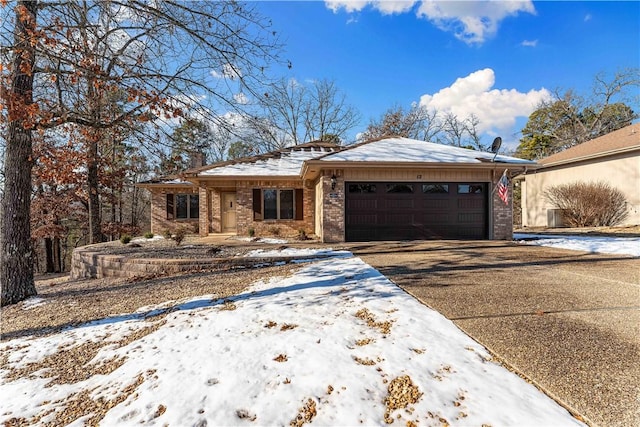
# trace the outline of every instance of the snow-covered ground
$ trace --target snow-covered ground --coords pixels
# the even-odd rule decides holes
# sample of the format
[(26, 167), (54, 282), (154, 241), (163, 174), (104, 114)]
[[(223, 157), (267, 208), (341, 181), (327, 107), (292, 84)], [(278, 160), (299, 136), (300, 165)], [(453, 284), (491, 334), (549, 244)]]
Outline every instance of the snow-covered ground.
[(636, 257), (640, 257), (640, 238), (635, 237), (603, 237), (587, 236), (565, 235), (550, 235), (519, 233), (514, 233), (514, 240), (524, 244), (545, 246), (596, 253), (615, 254), (631, 255)]
[[(488, 352), (441, 315), (418, 302), (364, 262), (343, 252), (332, 258), (310, 262), (292, 276), (255, 283), (247, 292), (222, 301), (206, 296), (162, 306), (175, 308), (166, 315), (164, 325), (157, 306), (142, 308), (139, 312), (100, 320), (45, 337), (16, 339), (0, 343), (0, 350), (11, 348), (9, 360), (0, 371), (0, 423), (15, 417), (28, 418), (45, 414), (38, 422), (44, 424), (77, 398), (115, 400), (119, 394), (125, 399), (106, 410), (101, 426), (150, 424), (178, 426), (231, 425), (300, 425), (307, 420), (316, 425), (385, 425), (385, 418), (397, 425), (439, 426), (444, 425), (542, 426), (581, 425), (566, 410), (530, 384), (492, 360)], [(73, 384), (50, 382), (44, 370), (9, 381), (7, 370), (42, 360), (57, 350), (96, 341), (102, 346), (95, 358), (87, 363), (87, 371), (103, 365), (116, 369), (98, 369), (88, 378)], [(158, 328), (145, 334), (140, 332), (151, 324)], [(86, 417), (75, 422), (80, 426)]]

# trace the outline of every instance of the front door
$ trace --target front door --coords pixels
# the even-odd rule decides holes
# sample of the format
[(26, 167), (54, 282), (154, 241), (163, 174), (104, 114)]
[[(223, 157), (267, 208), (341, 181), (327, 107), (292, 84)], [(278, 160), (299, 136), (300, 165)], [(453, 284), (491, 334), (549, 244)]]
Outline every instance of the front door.
[(236, 193), (222, 193), (222, 232), (236, 232)]

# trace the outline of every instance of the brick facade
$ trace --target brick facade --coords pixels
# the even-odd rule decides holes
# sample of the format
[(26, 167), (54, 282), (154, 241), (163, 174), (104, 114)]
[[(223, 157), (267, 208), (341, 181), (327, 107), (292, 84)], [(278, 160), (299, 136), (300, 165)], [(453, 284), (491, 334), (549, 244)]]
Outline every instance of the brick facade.
[[(272, 236), (277, 235), (285, 237), (297, 237), (302, 229), (309, 236), (314, 235), (315, 201), (315, 190), (312, 185), (303, 185), (302, 180), (278, 181), (245, 181), (237, 183), (236, 191), (237, 205), (236, 218), (238, 235), (249, 236), (249, 229), (253, 229), (256, 236)], [(253, 192), (255, 188), (264, 189), (303, 189), (303, 220), (254, 220), (253, 203)]]
[[(323, 199), (322, 219), (323, 225), (322, 242), (345, 242), (345, 195), (344, 174), (342, 170), (337, 171), (325, 171), (321, 177), (323, 193), (325, 196)], [(331, 176), (335, 173), (336, 177), (336, 184), (334, 189), (331, 188)]]
[[(156, 188), (151, 192), (151, 232), (158, 235), (162, 235), (167, 230), (174, 230), (181, 226), (187, 227), (190, 232), (195, 232), (199, 227), (199, 219), (189, 219), (179, 220), (167, 219), (167, 194), (199, 194), (198, 188), (190, 186), (181, 187), (174, 186), (170, 187)], [(202, 202), (200, 202), (199, 211), (199, 215), (202, 216)]]
[[(513, 240), (513, 185), (511, 180), (509, 184), (508, 200), (509, 204), (505, 204), (499, 197), (495, 183), (492, 187), (492, 195), (490, 196), (491, 206), (489, 212), (491, 231), (489, 238), (493, 240)], [(498, 175), (495, 181), (499, 180), (501, 175)]]
[(199, 192), (199, 236), (207, 236), (211, 230), (210, 226), (211, 222), (209, 209), (207, 208), (210, 204), (209, 195), (210, 194), (206, 187), (200, 186), (198, 190)]
[[(199, 231), (200, 236), (205, 236), (209, 233), (222, 233), (221, 200), (222, 192), (236, 192), (236, 234), (247, 237), (251, 228), (256, 236), (268, 236), (297, 237), (302, 229), (309, 236), (317, 235), (322, 242), (343, 242), (345, 238), (345, 170), (324, 170), (316, 181), (288, 180), (270, 180), (236, 181), (234, 188), (228, 180), (223, 187), (216, 187), (203, 185), (199, 188), (188, 187), (180, 188), (154, 188), (152, 192), (151, 231), (156, 234), (161, 234), (168, 229), (172, 230), (180, 226), (189, 226), (192, 231)], [(253, 189), (303, 189), (303, 220), (254, 220), (253, 203)], [(512, 186), (510, 183), (509, 204), (505, 205), (494, 190), (489, 197), (489, 239), (498, 240), (511, 240), (513, 235)], [(166, 197), (167, 193), (178, 194), (200, 194), (199, 220), (166, 220)], [(331, 189), (331, 178), (335, 173), (336, 179), (336, 187)], [(496, 182), (500, 175), (493, 175)], [(496, 186), (492, 184), (491, 191)]]

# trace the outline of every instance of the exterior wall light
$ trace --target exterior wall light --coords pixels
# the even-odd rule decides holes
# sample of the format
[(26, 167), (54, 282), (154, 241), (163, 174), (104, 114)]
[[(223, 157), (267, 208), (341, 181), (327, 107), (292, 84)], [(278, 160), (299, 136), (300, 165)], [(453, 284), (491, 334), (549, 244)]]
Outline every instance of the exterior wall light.
[(334, 173), (331, 177), (331, 190), (335, 190), (335, 189), (337, 182), (337, 178), (335, 174)]

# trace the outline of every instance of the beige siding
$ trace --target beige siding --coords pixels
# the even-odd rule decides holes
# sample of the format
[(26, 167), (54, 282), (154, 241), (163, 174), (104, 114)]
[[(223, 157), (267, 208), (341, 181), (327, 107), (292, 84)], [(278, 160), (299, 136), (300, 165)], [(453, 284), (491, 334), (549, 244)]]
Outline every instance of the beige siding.
[(362, 169), (351, 169), (345, 170), (344, 181), (400, 181), (423, 182), (466, 182), (471, 181), (488, 182), (491, 178), (491, 171), (483, 170), (477, 170), (451, 169), (447, 170), (431, 169), (384, 169), (364, 168)]
[(585, 182), (592, 182), (605, 181), (625, 194), (628, 204), (628, 217), (622, 225), (635, 225), (640, 224), (640, 155), (636, 154), (621, 155), (611, 160), (586, 162), (582, 164), (541, 170), (525, 176), (525, 181), (522, 188), (523, 226), (530, 227), (547, 226), (547, 210), (555, 208), (545, 199), (544, 194), (548, 188), (555, 185), (566, 184), (578, 181)]

